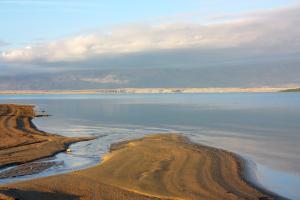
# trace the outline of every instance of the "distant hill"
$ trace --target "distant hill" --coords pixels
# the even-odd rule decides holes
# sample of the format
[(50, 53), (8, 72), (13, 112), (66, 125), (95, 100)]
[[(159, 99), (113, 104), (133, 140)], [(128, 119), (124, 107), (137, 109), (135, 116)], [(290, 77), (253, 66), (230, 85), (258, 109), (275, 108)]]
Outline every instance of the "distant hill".
[(280, 92), (300, 92), (300, 88), (296, 88), (292, 89), (283, 90)]

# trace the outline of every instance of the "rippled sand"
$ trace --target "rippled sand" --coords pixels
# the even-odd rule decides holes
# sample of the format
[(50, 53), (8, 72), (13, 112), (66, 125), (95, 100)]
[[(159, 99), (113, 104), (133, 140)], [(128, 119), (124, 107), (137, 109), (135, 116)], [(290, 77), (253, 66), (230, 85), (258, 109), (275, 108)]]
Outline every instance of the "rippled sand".
[(93, 139), (91, 138), (69, 138), (57, 135), (51, 134), (38, 130), (31, 121), (35, 117), (34, 106), (28, 105), (0, 104), (0, 136), (1, 140), (0, 145), (0, 168), (11, 165), (16, 164), (20, 164), (39, 159), (51, 156), (61, 151), (65, 151), (70, 144), (81, 141), (86, 140)]
[(270, 195), (244, 181), (241, 175), (243, 169), (242, 164), (238, 158), (233, 154), (226, 151), (210, 147), (198, 145), (190, 142), (187, 138), (176, 134), (159, 134), (143, 137), (145, 138), (120, 143), (112, 145), (110, 153), (106, 155), (102, 163), (94, 167), (84, 170), (74, 172), (63, 175), (59, 175), (12, 184), (5, 185), (0, 187), (0, 193), (17, 198), (26, 200), (29, 199), (98, 199), (175, 199), (273, 199)]

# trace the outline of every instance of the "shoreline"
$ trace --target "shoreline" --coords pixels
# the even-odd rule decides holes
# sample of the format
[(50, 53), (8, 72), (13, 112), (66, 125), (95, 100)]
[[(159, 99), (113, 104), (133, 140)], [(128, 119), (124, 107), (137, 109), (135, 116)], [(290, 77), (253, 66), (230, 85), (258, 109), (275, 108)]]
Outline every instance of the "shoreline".
[[(268, 191), (249, 181), (246, 176), (245, 160), (236, 154), (223, 150), (208, 146), (193, 143), (186, 137), (176, 134), (156, 134), (133, 140), (116, 143), (111, 145), (110, 152), (106, 154), (102, 162), (95, 166), (86, 169), (73, 172), (9, 184), (0, 186), (0, 193), (17, 198), (25, 196), (25, 200), (31, 198), (33, 194), (39, 193), (41, 198), (46, 199), (56, 198), (61, 199), (75, 199), (80, 196), (83, 199), (92, 199), (91, 195), (98, 198), (109, 199), (215, 199), (233, 199), (236, 197), (254, 199), (285, 199), (273, 193)], [(214, 169), (210, 172), (204, 173), (203, 180), (196, 180), (190, 175), (183, 175), (184, 186), (180, 186), (180, 182), (176, 179), (178, 166), (184, 165), (179, 174), (192, 173), (197, 172), (195, 165), (183, 164), (187, 161), (182, 160), (181, 156), (186, 156), (201, 161), (201, 156), (208, 158), (217, 163), (210, 165)], [(205, 185), (214, 188), (218, 188), (209, 192), (212, 194), (207, 194), (202, 186), (208, 190)], [(83, 190), (77, 191), (76, 186), (78, 183)], [(171, 182), (166, 181), (169, 176), (173, 178)], [(214, 179), (210, 179), (215, 173), (218, 174)], [(200, 186), (195, 192), (195, 185)], [(170, 160), (169, 154), (175, 157)], [(88, 194), (84, 191), (89, 191), (93, 194)], [(115, 171), (120, 171), (114, 176)], [(202, 168), (198, 169), (202, 174)], [(156, 184), (162, 184), (157, 188)], [(174, 176), (177, 181), (173, 182)], [(224, 188), (219, 188), (221, 184)], [(141, 156), (146, 154), (148, 157)], [(215, 155), (218, 159), (214, 160)], [(220, 157), (221, 161), (217, 162)], [(64, 184), (60, 183), (63, 180)]]
[(101, 89), (97, 89), (75, 90), (0, 90), (0, 95), (4, 95), (31, 94), (174, 94), (181, 93), (185, 94), (210, 93), (269, 93), (286, 91), (292, 89), (289, 87), (264, 87), (246, 88), (232, 87), (230, 88), (123, 88)]
[(47, 133), (38, 129), (33, 123), (32, 119), (37, 116), (34, 110), (34, 105), (10, 104), (0, 104), (0, 135), (1, 139), (0, 148), (0, 169), (2, 169), (11, 166), (19, 165), (31, 162), (50, 157), (66, 150), (71, 144), (76, 143), (81, 141), (85, 141), (95, 139), (92, 137), (82, 137), (70, 138), (54, 134)]
[(241, 179), (247, 183), (247, 184), (261, 192), (270, 196), (275, 199), (280, 200), (288, 200), (288, 199), (280, 195), (275, 192), (269, 190), (259, 183), (258, 179), (255, 176), (255, 171), (250, 165), (251, 161), (255, 164), (253, 161), (249, 160), (238, 154), (224, 149), (199, 143), (196, 143), (192, 141), (186, 136), (181, 136), (184, 137), (186, 141), (193, 145), (202, 147), (215, 149), (219, 151), (223, 151), (233, 156), (239, 168), (238, 173)]
[(248, 184), (253, 187), (257, 189), (263, 193), (267, 194), (273, 197), (274, 199), (279, 200), (288, 200), (288, 198), (284, 198), (286, 197), (280, 195), (273, 191), (271, 191), (266, 188), (260, 183), (259, 183), (258, 179), (255, 175), (255, 170), (250, 166), (250, 162), (254, 162), (252, 161), (247, 159), (235, 153), (233, 153), (236, 157), (238, 160), (239, 164), (241, 168), (240, 173), (241, 178)]

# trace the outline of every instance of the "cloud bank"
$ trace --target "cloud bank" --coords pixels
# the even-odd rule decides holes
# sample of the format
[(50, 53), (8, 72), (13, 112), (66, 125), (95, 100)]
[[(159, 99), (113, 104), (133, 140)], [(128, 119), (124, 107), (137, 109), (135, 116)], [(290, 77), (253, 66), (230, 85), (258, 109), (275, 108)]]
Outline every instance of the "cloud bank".
[(255, 12), (245, 14), (217, 16), (209, 20), (207, 24), (193, 23), (179, 23), (133, 24), (99, 30), (68, 37), (45, 43), (30, 44), (26, 47), (7, 50), (0, 54), (0, 89), (50, 89), (87, 89), (125, 87), (257, 87), (268, 86), (273, 87), (300, 86), (300, 27), (300, 5), (288, 8)]
[(101, 31), (79, 35), (50, 42), (41, 44), (33, 44), (25, 47), (2, 52), (0, 59), (4, 62), (14, 62), (18, 63), (31, 62), (53, 63), (58, 62), (79, 61), (86, 60), (90, 58), (97, 58), (107, 55), (123, 54), (162, 50), (193, 48), (205, 50), (227, 48), (251, 48), (259, 52), (298, 52), (300, 49), (300, 29), (297, 24), (300, 24), (300, 6), (276, 10), (263, 13), (251, 13), (251, 15), (237, 16), (223, 22), (204, 25), (193, 23), (175, 23), (145, 24), (136, 24), (113, 28), (109, 30)]

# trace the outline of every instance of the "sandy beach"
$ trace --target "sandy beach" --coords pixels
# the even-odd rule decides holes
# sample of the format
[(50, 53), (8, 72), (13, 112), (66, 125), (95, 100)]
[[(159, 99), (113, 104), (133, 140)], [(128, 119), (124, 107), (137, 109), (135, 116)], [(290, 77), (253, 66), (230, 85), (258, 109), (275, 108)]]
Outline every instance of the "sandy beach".
[[(41, 199), (46, 200), (54, 199), (58, 200), (79, 199), (184, 199), (257, 199), (265, 200), (277, 198), (245, 181), (243, 174), (244, 170), (243, 163), (235, 154), (215, 148), (192, 143), (186, 137), (176, 134), (157, 134), (147, 136), (143, 138), (119, 143), (112, 145), (109, 153), (104, 157), (102, 162), (95, 166), (87, 169), (38, 179), (4, 185), (0, 185), (0, 199), (20, 199), (24, 200)], [(68, 144), (81, 140), (80, 138), (67, 138), (38, 131), (30, 121), (33, 117), (32, 106), (3, 105), (1, 111), (1, 133), (6, 142), (1, 143), (1, 166), (16, 163), (25, 163), (32, 160), (48, 156), (65, 149)], [(23, 123), (17, 123), (18, 119), (22, 119)], [(14, 133), (13, 138), (8, 133)], [(15, 131), (8, 132), (8, 128)], [(19, 150), (12, 150), (23, 147)]]
[(34, 106), (28, 105), (0, 104), (0, 136), (1, 140), (0, 147), (0, 168), (16, 164), (23, 164), (32, 161), (51, 156), (55, 154), (66, 150), (70, 144), (81, 141), (89, 140), (94, 138), (89, 137), (75, 138), (69, 138), (58, 135), (52, 134), (47, 133), (38, 129), (32, 122), (32, 120), (36, 115), (34, 110)]

